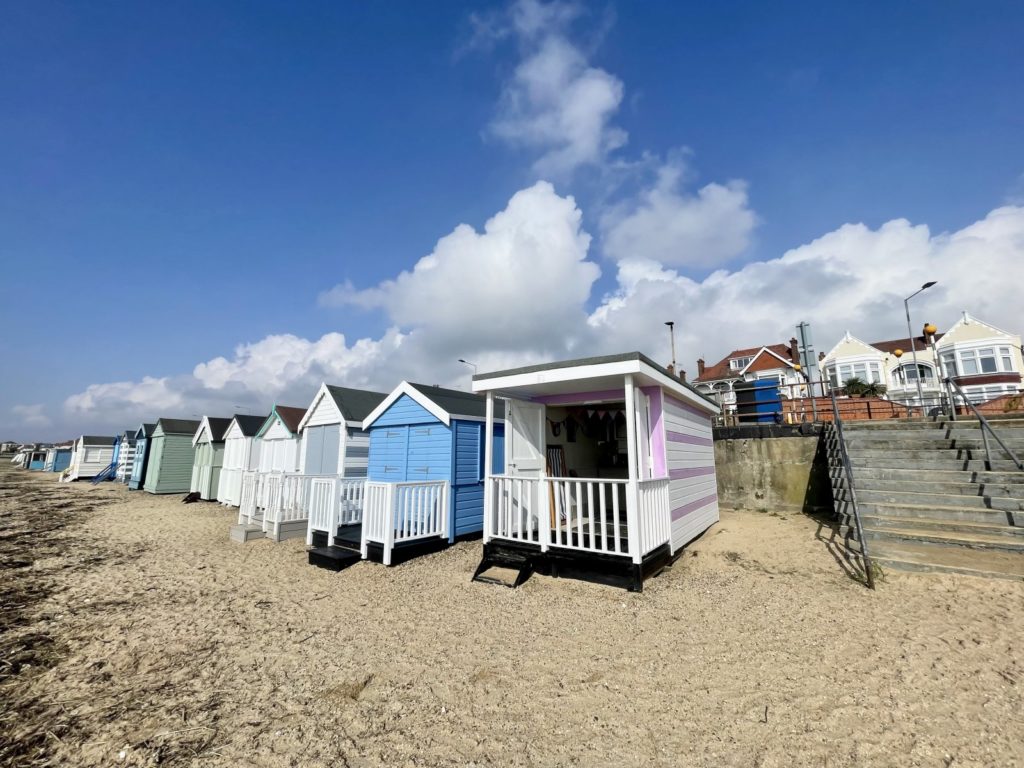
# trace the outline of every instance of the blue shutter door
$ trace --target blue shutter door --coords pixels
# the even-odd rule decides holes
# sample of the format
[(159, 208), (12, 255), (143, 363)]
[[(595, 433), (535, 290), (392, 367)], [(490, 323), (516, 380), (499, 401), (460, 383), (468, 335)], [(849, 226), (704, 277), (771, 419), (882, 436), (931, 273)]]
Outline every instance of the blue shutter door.
[(368, 478), (373, 481), (390, 482), (400, 482), (406, 480), (408, 426), (390, 426), (386, 427), (376, 427), (371, 430), (368, 474)]

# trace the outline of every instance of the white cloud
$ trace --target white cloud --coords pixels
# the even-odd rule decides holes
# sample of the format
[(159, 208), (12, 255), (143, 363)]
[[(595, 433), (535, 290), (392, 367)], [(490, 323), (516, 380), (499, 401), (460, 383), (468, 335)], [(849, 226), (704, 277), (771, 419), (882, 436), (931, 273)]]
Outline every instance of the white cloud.
[(635, 197), (609, 209), (601, 218), (603, 249), (606, 255), (616, 260), (637, 259), (653, 260), (670, 266), (705, 267), (718, 266), (742, 254), (748, 249), (758, 218), (749, 205), (746, 184), (740, 180), (725, 184), (711, 183), (690, 194), (685, 191), (686, 166), (678, 156), (659, 167), (655, 183)]
[(438, 353), (456, 357), (481, 354), (492, 350), (543, 353), (571, 346), (579, 330), (585, 326), (585, 306), (601, 270), (587, 258), (590, 236), (581, 229), (582, 214), (571, 197), (560, 197), (548, 182), (540, 182), (513, 195), (506, 208), (487, 221), (481, 233), (464, 224), (437, 242), (433, 252), (419, 260), (413, 268), (373, 288), (358, 291), (348, 282), (322, 296), (323, 303), (383, 308), (396, 326), (417, 330)]
[(652, 348), (664, 359), (668, 349), (659, 321), (675, 320), (682, 368), (694, 372), (696, 357), (703, 355), (712, 363), (736, 348), (788, 340), (799, 320), (811, 322), (817, 350), (826, 352), (847, 329), (867, 341), (906, 335), (902, 298), (930, 279), (939, 283), (914, 301), (914, 325), (929, 321), (948, 328), (964, 309), (998, 326), (1020, 333), (1018, 266), (1024, 261), (1024, 207), (1005, 207), (992, 211), (983, 219), (957, 232), (931, 235), (928, 228), (898, 218), (874, 230), (860, 224), (848, 224), (775, 259), (751, 263), (735, 271), (719, 270), (698, 282), (648, 260), (625, 260), (619, 264), (618, 290), (605, 298), (589, 318), (603, 349)]
[(45, 414), (45, 404), (20, 404), (12, 407), (11, 412), (22, 425), (30, 427), (47, 427), (52, 423), (50, 417)]
[(848, 329), (869, 341), (905, 334), (901, 299), (929, 278), (940, 283), (915, 300), (915, 324), (931, 321), (948, 328), (963, 309), (1008, 330), (1021, 332), (1018, 267), (1024, 260), (1024, 207), (1002, 207), (962, 230), (932, 236), (927, 227), (897, 218), (876, 229), (851, 223), (771, 260), (750, 263), (734, 271), (722, 269), (696, 281), (654, 260), (624, 259), (618, 264), (617, 289), (602, 298), (591, 295), (599, 268), (586, 258), (590, 239), (580, 227), (580, 212), (571, 198), (558, 196), (548, 184), (539, 184), (517, 194), (479, 233), (464, 225), (440, 240), (431, 254), (395, 278), (363, 292), (347, 284), (329, 294), (330, 301), (383, 308), (395, 325), (380, 336), (348, 343), (341, 334), (328, 334), (315, 341), (282, 334), (237, 347), (233, 355), (198, 364), (192, 373), (176, 377), (94, 385), (67, 399), (68, 416), (112, 428), (160, 415), (227, 414), (243, 403), (253, 412), (268, 409), (274, 400), (304, 406), (321, 380), (388, 390), (404, 379), (467, 387), (469, 371), (455, 359), (471, 359), (482, 371), (543, 360), (637, 349), (667, 363), (668, 345), (663, 321), (676, 320), (680, 365), (693, 375), (698, 355), (715, 361), (734, 348), (788, 340), (799, 320), (811, 321), (818, 350), (825, 351)]
[(602, 163), (610, 152), (625, 145), (628, 133), (611, 123), (623, 100), (624, 88), (621, 80), (602, 69), (590, 65), (584, 52), (567, 37), (567, 25), (579, 14), (576, 6), (564, 3), (541, 3), (534, 0), (521, 0), (512, 6), (511, 26), (523, 50), (523, 58), (503, 89), (497, 114), (489, 127), (493, 135), (511, 144), (540, 152), (533, 169), (542, 175), (563, 178), (579, 167)]

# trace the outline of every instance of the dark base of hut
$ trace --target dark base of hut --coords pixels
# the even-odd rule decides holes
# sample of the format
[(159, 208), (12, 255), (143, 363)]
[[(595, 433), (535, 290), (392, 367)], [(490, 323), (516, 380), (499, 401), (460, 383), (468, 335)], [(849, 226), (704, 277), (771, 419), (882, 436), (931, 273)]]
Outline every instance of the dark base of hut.
[[(326, 532), (316, 530), (313, 534), (313, 546), (308, 552), (308, 560), (309, 564), (337, 571), (344, 569), (361, 559), (361, 526), (357, 525), (340, 526), (334, 540), (334, 546), (328, 546)], [(449, 546), (447, 539), (431, 538), (396, 544), (392, 550), (391, 565), (395, 566), (417, 557), (443, 550)], [(383, 545), (371, 542), (368, 546), (368, 560), (383, 563)]]
[(649, 553), (638, 565), (625, 557), (551, 548), (546, 552), (541, 552), (538, 545), (501, 540), (494, 540), (485, 544), (483, 558), (474, 575), (473, 580), (488, 581), (482, 575), (490, 568), (496, 566), (520, 571), (519, 575), (511, 586), (517, 587), (534, 573), (559, 578), (569, 578), (621, 588), (634, 592), (642, 592), (644, 580), (658, 573), (670, 564), (672, 557), (667, 543)]

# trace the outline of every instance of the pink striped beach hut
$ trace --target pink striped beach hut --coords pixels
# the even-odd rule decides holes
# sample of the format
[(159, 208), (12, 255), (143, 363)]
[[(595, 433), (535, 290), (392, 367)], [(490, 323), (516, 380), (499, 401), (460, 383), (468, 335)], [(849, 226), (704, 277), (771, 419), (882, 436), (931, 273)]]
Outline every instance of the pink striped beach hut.
[(484, 461), (484, 555), (474, 578), (485, 582), (493, 565), (518, 570), (515, 586), (534, 573), (589, 580), (641, 591), (644, 580), (660, 571), (682, 552), (683, 548), (719, 520), (711, 420), (721, 412), (717, 404), (642, 354), (635, 352), (476, 374), (472, 391), (486, 395), (486, 435), (492, 435), (496, 400), (504, 404), (505, 446), (486, 445)]

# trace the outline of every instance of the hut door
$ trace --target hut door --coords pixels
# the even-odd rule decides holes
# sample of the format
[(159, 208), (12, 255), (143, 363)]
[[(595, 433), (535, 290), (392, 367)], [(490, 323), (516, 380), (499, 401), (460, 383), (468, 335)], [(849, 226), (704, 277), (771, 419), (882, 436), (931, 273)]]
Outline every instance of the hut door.
[(506, 432), (506, 474), (513, 475), (539, 477), (544, 476), (545, 460), (544, 448), (545, 444), (544, 431), (545, 405), (510, 399), (506, 403), (508, 428)]

